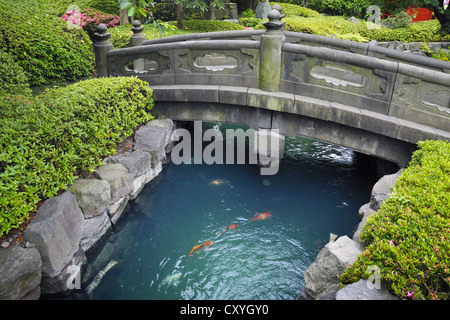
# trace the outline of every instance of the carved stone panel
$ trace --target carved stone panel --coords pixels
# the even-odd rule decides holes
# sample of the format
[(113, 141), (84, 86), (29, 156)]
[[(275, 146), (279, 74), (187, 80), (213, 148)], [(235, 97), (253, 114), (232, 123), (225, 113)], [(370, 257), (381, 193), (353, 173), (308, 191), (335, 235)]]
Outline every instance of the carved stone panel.
[(431, 126), (435, 128), (450, 131), (450, 90), (446, 86), (430, 82), (409, 76), (398, 74), (389, 114), (394, 116), (418, 123)]

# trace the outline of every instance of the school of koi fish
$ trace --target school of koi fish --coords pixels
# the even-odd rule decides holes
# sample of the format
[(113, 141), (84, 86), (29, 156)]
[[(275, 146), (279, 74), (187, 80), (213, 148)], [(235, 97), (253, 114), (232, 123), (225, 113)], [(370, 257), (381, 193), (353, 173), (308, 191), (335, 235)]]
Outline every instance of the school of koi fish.
[[(191, 257), (194, 252), (199, 251), (206, 249), (207, 249), (212, 246), (214, 242), (210, 240), (197, 245), (195, 245), (189, 254)], [(271, 213), (269, 210), (268, 212), (260, 213), (255, 213), (255, 216), (250, 219), (250, 221), (265, 220), (270, 219), (271, 217)], [(209, 185), (216, 185), (229, 184), (230, 182), (226, 180), (220, 179), (216, 179), (209, 182)], [(217, 233), (218, 236), (225, 232), (236, 228), (239, 227), (239, 224), (231, 224), (231, 225), (218, 232)]]

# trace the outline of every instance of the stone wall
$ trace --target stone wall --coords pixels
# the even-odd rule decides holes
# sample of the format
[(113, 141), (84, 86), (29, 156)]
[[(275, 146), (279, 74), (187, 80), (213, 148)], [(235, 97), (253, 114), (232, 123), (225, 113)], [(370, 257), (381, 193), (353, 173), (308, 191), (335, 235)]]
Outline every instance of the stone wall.
[(167, 156), (173, 145), (170, 138), (174, 128), (173, 120), (168, 119), (151, 121), (137, 130), (134, 137), (135, 141), (131, 152), (106, 158), (103, 165), (99, 167), (89, 179), (78, 179), (63, 193), (45, 201), (39, 209), (35, 217), (24, 232), (24, 239), (29, 245), (25, 248), (16, 245), (0, 250), (0, 299), (10, 300), (27, 299), (39, 299), (40, 295), (64, 292), (68, 290), (69, 277), (73, 275), (74, 266), (81, 267), (87, 260), (86, 253), (121, 217), (128, 201), (136, 198), (144, 187), (149, 182), (161, 172), (163, 164), (169, 161)]
[(298, 297), (299, 300), (395, 300), (399, 299), (388, 292), (387, 288), (381, 285), (378, 288), (366, 280), (361, 280), (355, 283), (348, 285), (341, 289), (340, 286), (339, 276), (343, 273), (348, 266), (354, 263), (359, 255), (363, 253), (365, 244), (360, 241), (359, 235), (368, 217), (379, 209), (382, 202), (390, 196), (391, 190), (402, 171), (400, 170), (393, 174), (383, 176), (373, 187), (370, 198), (370, 202), (362, 206), (359, 210), (359, 217), (361, 221), (358, 226), (351, 240), (348, 236), (340, 236), (335, 242), (330, 236), (330, 241), (319, 253), (316, 258), (315, 262), (310, 265), (304, 273), (305, 283), (305, 287)]

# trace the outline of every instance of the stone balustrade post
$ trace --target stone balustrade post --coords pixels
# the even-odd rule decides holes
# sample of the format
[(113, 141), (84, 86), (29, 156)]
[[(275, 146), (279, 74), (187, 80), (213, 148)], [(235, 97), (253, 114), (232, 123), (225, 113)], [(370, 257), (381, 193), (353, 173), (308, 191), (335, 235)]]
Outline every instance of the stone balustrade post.
[(268, 14), (269, 21), (264, 23), (267, 30), (261, 37), (260, 58), (260, 64), (259, 87), (262, 90), (272, 92), (279, 91), (282, 67), (282, 47), (285, 41), (285, 36), (283, 32), (285, 22), (280, 21), (285, 15), (280, 12), (280, 8), (274, 7)]
[[(130, 39), (130, 46), (132, 47), (141, 46), (144, 40), (146, 40), (146, 36), (143, 32), (144, 28), (141, 26), (141, 22), (139, 20), (135, 20), (133, 23), (133, 28), (130, 29), (133, 33), (133, 34)], [(145, 59), (141, 58), (133, 61), (133, 68), (135, 72), (143, 71), (145, 67), (144, 64), (144, 60)]]
[(99, 24), (97, 28), (97, 32), (94, 33), (94, 48), (97, 77), (106, 77), (110, 76), (110, 72), (109, 67), (107, 53), (114, 48), (112, 44), (108, 39), (111, 37), (111, 33), (107, 33), (107, 28), (105, 24)]

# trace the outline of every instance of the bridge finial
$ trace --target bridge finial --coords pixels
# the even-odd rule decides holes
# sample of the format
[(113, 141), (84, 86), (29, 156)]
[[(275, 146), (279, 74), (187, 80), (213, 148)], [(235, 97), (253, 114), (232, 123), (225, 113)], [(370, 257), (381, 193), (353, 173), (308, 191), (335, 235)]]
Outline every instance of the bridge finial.
[(111, 33), (107, 33), (107, 26), (104, 24), (99, 24), (97, 27), (97, 32), (94, 33), (94, 41), (95, 39), (94, 47), (97, 75), (99, 77), (105, 77), (109, 76), (109, 72), (107, 58), (107, 52), (113, 49), (113, 45), (108, 39), (111, 37)]
[(267, 16), (269, 20), (268, 22), (263, 22), (263, 24), (266, 28), (269, 31), (274, 30), (272, 31), (277, 31), (282, 29), (284, 27), (285, 23), (286, 22), (281, 22), (281, 19), (286, 15), (281, 13), (281, 6), (277, 5), (274, 5), (272, 9), (268, 14)]

